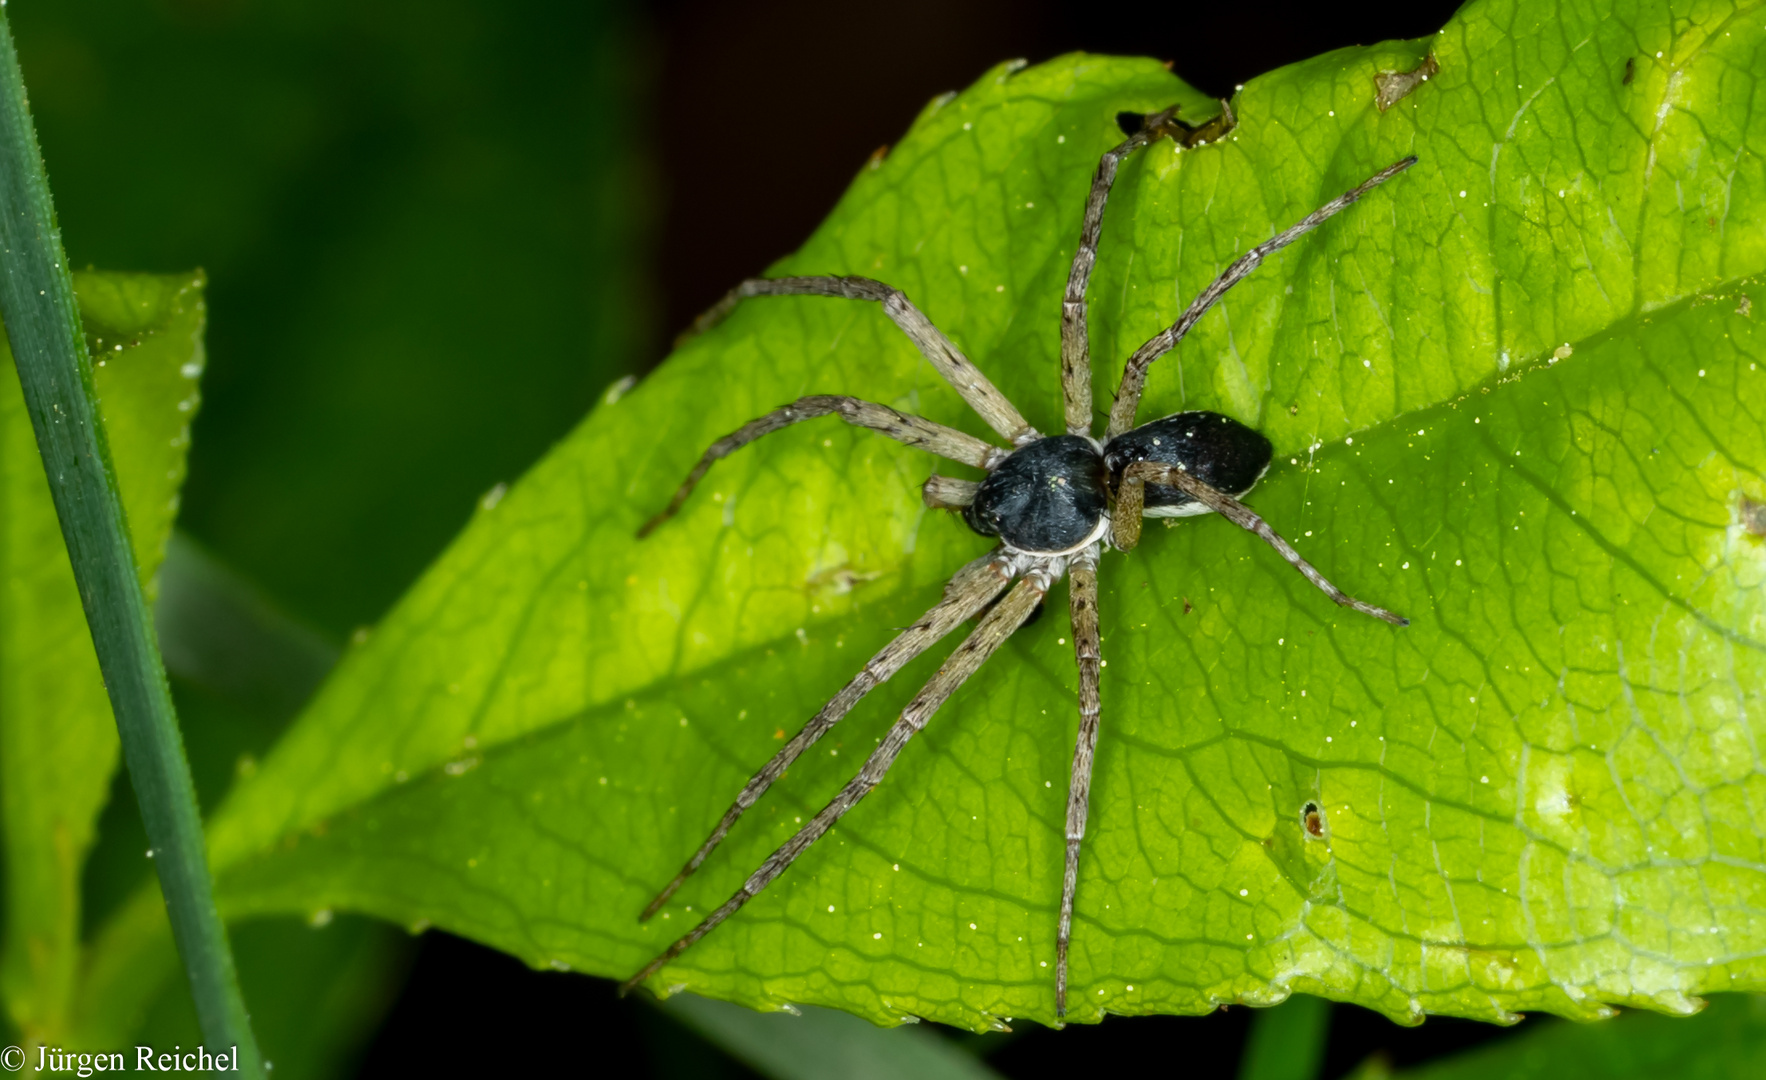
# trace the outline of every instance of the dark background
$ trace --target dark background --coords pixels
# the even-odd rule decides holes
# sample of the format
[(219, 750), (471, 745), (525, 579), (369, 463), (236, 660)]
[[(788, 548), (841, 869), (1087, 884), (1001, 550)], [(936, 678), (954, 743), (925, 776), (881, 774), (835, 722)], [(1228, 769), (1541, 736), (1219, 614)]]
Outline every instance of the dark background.
[[(1159, 56), (1189, 83), (1218, 96), (1258, 73), (1334, 48), (1433, 33), (1458, 5), (1448, 0), (1396, 4), (1004, 2), (1000, 0), (579, 2), (526, 0), (16, 0), (9, 7), (71, 260), (108, 269), (209, 271), (209, 360), (179, 527), (331, 644), (379, 618), (464, 523), (482, 492), (519, 474), (573, 426), (610, 382), (659, 362), (669, 337), (731, 285), (799, 245), (872, 151), (897, 139), (928, 98), (966, 84), (1002, 58), (1042, 60), (1074, 49)], [(647, 1003), (615, 1001), (605, 981), (529, 971), (511, 959), (437, 932), (419, 938), (346, 917), (321, 932), (276, 922), (236, 932), (245, 989), (278, 1076), (618, 1069), (627, 1076), (751, 1075)], [(1122, 1019), (1055, 1032), (1036, 1028), (975, 1043), (999, 1071), (1015, 1077), (1084, 1075), (1099, 1062), (1222, 1077), (1234, 1072), (1248, 1011), (1206, 1017)], [(176, 688), (205, 805), (224, 791), (237, 756), (267, 748), (288, 711), (235, 701), (180, 680)], [(1325, 1074), (1338, 1075), (1377, 1050), (1403, 1065), (1494, 1033), (1489, 1027), (1438, 1020), (1407, 1031), (1359, 1009), (1337, 1007)], [(126, 781), (119, 782), (87, 880), (89, 926), (135, 883), (141, 846)], [(192, 1029), (186, 1001), (174, 987), (149, 1023), (169, 1043)]]

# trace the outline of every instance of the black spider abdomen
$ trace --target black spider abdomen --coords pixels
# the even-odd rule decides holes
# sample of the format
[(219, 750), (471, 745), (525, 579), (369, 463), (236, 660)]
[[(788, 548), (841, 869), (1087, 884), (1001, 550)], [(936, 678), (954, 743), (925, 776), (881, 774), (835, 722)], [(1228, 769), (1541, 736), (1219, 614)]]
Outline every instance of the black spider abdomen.
[[(1248, 492), (1269, 467), (1274, 447), (1260, 432), (1221, 414), (1203, 411), (1190, 411), (1164, 417), (1118, 436), (1106, 446), (1104, 456), (1112, 491), (1118, 486), (1125, 468), (1144, 459), (1183, 468), (1202, 482), (1235, 497)], [(1149, 484), (1145, 488), (1145, 508), (1150, 516), (1174, 516), (1205, 512), (1188, 494), (1172, 486)]]
[(1015, 451), (982, 482), (971, 505), (962, 512), (970, 527), (984, 536), (999, 536), (1010, 546), (1024, 552), (1053, 554), (1071, 551), (1093, 536), (1106, 515), (1108, 500), (1104, 462), (1091, 441), (1077, 436), (1065, 435), (1041, 439)]

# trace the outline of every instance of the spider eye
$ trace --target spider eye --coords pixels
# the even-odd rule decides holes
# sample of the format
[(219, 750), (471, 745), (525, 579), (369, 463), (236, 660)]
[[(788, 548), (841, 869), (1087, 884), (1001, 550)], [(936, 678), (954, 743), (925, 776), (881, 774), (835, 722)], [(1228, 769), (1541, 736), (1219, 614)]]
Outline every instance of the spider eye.
[(999, 513), (989, 510), (979, 509), (976, 504), (972, 503), (961, 511), (963, 518), (973, 531), (984, 536), (996, 536), (1000, 535), (1001, 517)]

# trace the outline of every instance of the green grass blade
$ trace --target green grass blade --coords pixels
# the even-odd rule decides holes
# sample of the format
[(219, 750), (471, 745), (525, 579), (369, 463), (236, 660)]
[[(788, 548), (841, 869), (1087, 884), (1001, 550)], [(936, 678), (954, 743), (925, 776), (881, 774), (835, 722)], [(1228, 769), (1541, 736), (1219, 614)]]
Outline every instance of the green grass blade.
[(261, 1065), (237, 984), (227, 940), (213, 902), (195, 796), (101, 428), (95, 414), (92, 375), (16, 55), (8, 22), (0, 13), (0, 307), (98, 656), (117, 720), (122, 746), (141, 804), (176, 939), (187, 968), (206, 1037), (217, 1050), (238, 1046), (246, 1075), (261, 1075)]

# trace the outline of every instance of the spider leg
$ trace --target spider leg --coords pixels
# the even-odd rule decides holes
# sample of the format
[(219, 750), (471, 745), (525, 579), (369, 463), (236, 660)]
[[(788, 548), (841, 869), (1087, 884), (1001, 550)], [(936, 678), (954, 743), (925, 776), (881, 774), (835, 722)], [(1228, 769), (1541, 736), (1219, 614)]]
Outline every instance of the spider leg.
[(1184, 148), (1192, 148), (1219, 140), (1237, 128), (1237, 121), (1229, 99), (1218, 99), (1222, 111), (1213, 118), (1196, 127), (1191, 128), (1186, 125), (1180, 125), (1185, 129), (1178, 140)]
[(937, 509), (960, 510), (972, 504), (979, 488), (979, 483), (933, 474), (922, 487), (923, 502), (927, 507)]
[(720, 843), (747, 808), (752, 807), (797, 758), (846, 715), (867, 694), (983, 608), (1004, 590), (1012, 576), (1010, 563), (997, 550), (967, 565), (949, 581), (942, 601), (878, 652), (838, 694), (831, 700), (749, 780), (701, 846), (669, 884), (646, 906), (639, 921), (650, 919)]
[(1117, 491), (1115, 506), (1112, 513), (1111, 534), (1112, 543), (1119, 551), (1128, 552), (1138, 545), (1144, 509), (1144, 486), (1143, 471), (1131, 466), (1125, 470)]
[(1176, 487), (1241, 527), (1259, 536), (1314, 585), (1338, 604), (1400, 627), (1409, 626), (1409, 620), (1388, 610), (1365, 602), (1345, 594), (1327, 579), (1256, 513), (1236, 499), (1200, 481), (1183, 470), (1148, 461), (1134, 463), (1124, 471), (1123, 489), (1128, 488), (1131, 475), (1137, 483), (1151, 482)]
[(850, 276), (804, 276), (772, 279), (753, 278), (742, 282), (694, 322), (682, 339), (703, 332), (726, 317), (743, 298), (770, 295), (820, 295), (881, 302), (884, 311), (940, 373), (987, 424), (1016, 447), (1039, 436), (1007, 398), (986, 377), (900, 290), (876, 280)]
[(1079, 723), (1070, 781), (1066, 825), (1066, 853), (1057, 941), (1056, 1018), (1065, 1016), (1068, 973), (1068, 956), (1080, 850), (1086, 829), (1090, 786), (1099, 727), (1100, 634), (1097, 607), (1096, 564), (1099, 552), (1096, 545), (1075, 556), (1070, 567), (1070, 616), (1079, 676)]
[(620, 986), (620, 994), (628, 993), (739, 910), (784, 871), (799, 856), (880, 783), (908, 741), (924, 727), (933, 714), (1026, 619), (1050, 586), (1052, 576), (1046, 568), (1031, 572), (992, 609), (907, 706), (857, 774), (812, 820), (764, 861), (732, 897)]
[(808, 419), (834, 414), (851, 425), (869, 428), (900, 442), (961, 463), (991, 469), (1007, 452), (961, 431), (872, 402), (846, 396), (818, 395), (805, 397), (754, 420), (713, 443), (694, 466), (665, 509), (646, 522), (636, 533), (642, 539), (676, 513), (714, 462), (765, 436)]
[(1106, 438), (1113, 438), (1134, 427), (1135, 416), (1150, 365), (1177, 345), (1198, 320), (1234, 285), (1254, 271), (1267, 256), (1288, 245), (1354, 203), (1368, 191), (1416, 163), (1414, 154), (1385, 168), (1354, 188), (1332, 200), (1269, 240), (1253, 248), (1236, 260), (1192, 302), (1176, 322), (1141, 346), (1127, 361), (1116, 400), (1111, 412)]
[(1136, 150), (1176, 130), (1173, 120), (1179, 108), (1175, 105), (1161, 112), (1149, 115), (1140, 130), (1102, 156), (1094, 177), (1083, 216), (1080, 239), (1073, 258), (1063, 303), (1061, 357), (1066, 433), (1090, 437), (1092, 422), (1092, 395), (1085, 293), (1096, 261), (1104, 211), (1121, 161)]

